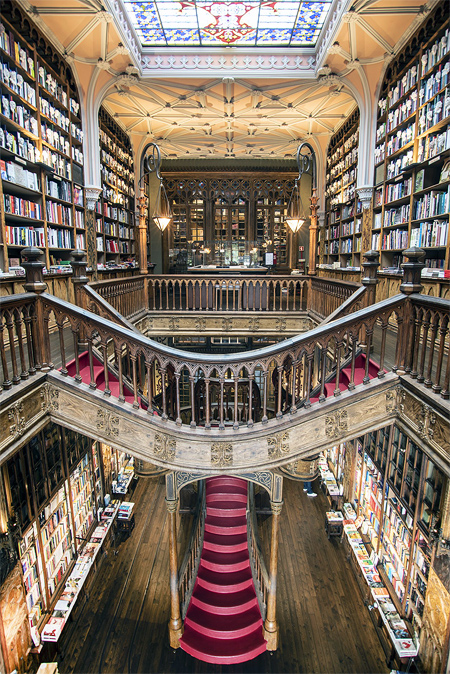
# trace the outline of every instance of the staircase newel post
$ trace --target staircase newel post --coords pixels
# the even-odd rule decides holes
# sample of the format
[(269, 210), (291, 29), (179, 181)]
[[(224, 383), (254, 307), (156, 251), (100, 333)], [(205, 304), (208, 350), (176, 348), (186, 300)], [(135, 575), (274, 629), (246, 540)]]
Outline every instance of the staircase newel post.
[(74, 289), (75, 304), (82, 309), (87, 309), (86, 297), (84, 290), (84, 286), (87, 285), (89, 280), (86, 274), (87, 264), (85, 251), (80, 250), (76, 250), (71, 252), (71, 265), (73, 270), (73, 274), (71, 279)]
[[(405, 295), (409, 296), (416, 293), (420, 293), (423, 289), (421, 281), (421, 272), (425, 265), (423, 261), (426, 255), (423, 249), (416, 247), (412, 247), (403, 251), (404, 261), (401, 266), (403, 270), (403, 281), (400, 287), (400, 291)], [(408, 303), (398, 336), (399, 344), (398, 359), (396, 371), (399, 376), (411, 371), (413, 346), (414, 315), (410, 301)]]
[(364, 261), (362, 265), (364, 270), (364, 275), (361, 281), (362, 285), (366, 287), (366, 292), (364, 296), (364, 308), (368, 307), (372, 305), (376, 302), (376, 288), (378, 281), (377, 276), (377, 272), (380, 265), (379, 260), (380, 253), (375, 250), (369, 250), (364, 255)]
[(48, 343), (48, 336), (45, 335), (45, 331), (48, 326), (44, 320), (44, 313), (40, 295), (47, 290), (47, 285), (43, 279), (43, 271), (45, 264), (42, 260), (43, 254), (41, 250), (35, 247), (29, 247), (22, 250), (22, 256), (26, 259), (21, 263), (25, 270), (26, 276), (24, 286), (25, 292), (33, 292), (37, 294), (36, 303), (36, 313), (35, 320), (32, 325), (33, 345), (35, 355), (36, 367), (42, 371), (46, 371), (50, 369), (48, 361), (50, 358), (46, 347)]
[(266, 618), (264, 623), (263, 634), (267, 642), (267, 650), (272, 651), (276, 651), (278, 644), (278, 625), (276, 619), (276, 602), (277, 580), (278, 548), (278, 538), (279, 520), (281, 513), (283, 502), (271, 501), (272, 519), (271, 544), (269, 576), (269, 588), (267, 598), (267, 605)]
[(178, 579), (177, 531), (176, 524), (176, 516), (178, 499), (166, 499), (166, 504), (168, 512), (169, 530), (169, 555), (171, 611), (169, 625), (169, 637), (170, 647), (176, 649), (180, 647), (179, 640), (183, 633), (183, 623), (181, 618)]

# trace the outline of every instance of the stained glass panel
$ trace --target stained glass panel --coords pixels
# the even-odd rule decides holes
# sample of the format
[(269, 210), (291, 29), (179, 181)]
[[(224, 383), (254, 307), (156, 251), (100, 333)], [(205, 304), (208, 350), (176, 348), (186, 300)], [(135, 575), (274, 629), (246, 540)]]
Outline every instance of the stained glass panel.
[(186, 46), (207, 45), (224, 46), (257, 45), (314, 46), (330, 10), (333, 0), (244, 0), (240, 2), (232, 2), (224, 0), (123, 0), (130, 19), (143, 46)]

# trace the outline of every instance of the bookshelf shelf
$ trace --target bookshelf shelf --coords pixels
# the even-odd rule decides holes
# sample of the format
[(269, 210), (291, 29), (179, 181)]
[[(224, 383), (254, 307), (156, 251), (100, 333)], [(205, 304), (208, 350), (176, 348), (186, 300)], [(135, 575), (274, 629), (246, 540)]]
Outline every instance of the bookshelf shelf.
[[(67, 261), (75, 245), (85, 248), (84, 209), (75, 199), (74, 166), (77, 161), (78, 190), (82, 190), (83, 179), (81, 142), (83, 137), (80, 120), (73, 113), (79, 110), (76, 89), (70, 70), (62, 61), (54, 58), (52, 64), (58, 72), (46, 60), (52, 50), (46, 50), (46, 39), (33, 40), (33, 44), (17, 33), (5, 12), (2, 16), (2, 30), (0, 34), (0, 83), (2, 100), (0, 119), (1, 174), (4, 197), (0, 206), (3, 213), (1, 231), (2, 256), (0, 267), (5, 271), (20, 264), (20, 252), (23, 247), (35, 245), (44, 250), (47, 270), (56, 262)], [(29, 200), (31, 211), (39, 211), (40, 217), (34, 217), (32, 212), (20, 213), (20, 200)], [(11, 207), (12, 199), (17, 202)]]
[[(376, 194), (381, 189), (381, 195), (376, 196), (372, 245), (382, 252), (382, 267), (391, 268), (398, 266), (399, 260), (398, 251), (413, 245), (422, 246), (431, 251), (425, 263), (436, 269), (449, 269), (449, 244), (448, 233), (450, 202), (450, 167), (445, 168), (450, 148), (450, 83), (449, 22), (448, 18), (431, 38), (413, 51), (406, 45), (404, 50), (387, 70), (381, 90), (379, 109), (383, 111), (377, 121), (377, 153), (385, 159), (377, 163), (375, 171)], [(404, 211), (401, 224), (390, 221), (401, 207)], [(393, 246), (390, 238), (395, 232), (394, 226), (404, 230), (405, 236), (398, 235)], [(439, 220), (432, 232), (428, 224)], [(405, 82), (412, 85), (403, 93)], [(441, 54), (435, 63), (435, 53)], [(386, 108), (386, 124), (383, 118)], [(415, 44), (420, 45), (421, 41), (416, 40)], [(433, 65), (428, 68), (431, 58)]]

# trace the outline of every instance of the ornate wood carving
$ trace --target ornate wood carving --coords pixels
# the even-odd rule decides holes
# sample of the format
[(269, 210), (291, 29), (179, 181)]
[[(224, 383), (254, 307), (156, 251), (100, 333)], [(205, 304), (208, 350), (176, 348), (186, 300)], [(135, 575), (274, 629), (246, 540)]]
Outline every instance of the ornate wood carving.
[(437, 575), (431, 567), (429, 574), (423, 619), (423, 625), (420, 636), (421, 647), (421, 658), (426, 671), (435, 672), (441, 671), (441, 662), (445, 644), (444, 642), (448, 627), (450, 614), (450, 595), (445, 588)]
[(175, 458), (176, 448), (176, 442), (175, 438), (160, 433), (156, 433), (154, 440), (154, 447), (155, 455), (159, 458), (164, 461), (170, 461)]
[(325, 432), (327, 437), (331, 439), (336, 439), (343, 436), (343, 434), (347, 432), (348, 428), (348, 415), (347, 410), (337, 410), (334, 414), (330, 415), (325, 418)]
[(23, 403), (19, 401), (19, 402), (14, 403), (12, 407), (8, 411), (8, 418), (10, 423), (9, 426), (9, 434), (15, 439), (23, 435), (26, 429), (26, 425), (25, 418), (23, 414), (24, 410)]
[(49, 410), (53, 411), (57, 411), (59, 408), (59, 390), (52, 386), (45, 382), (40, 391), (41, 403), (41, 409), (45, 412)]
[(218, 467), (222, 467), (231, 466), (233, 463), (233, 449), (231, 443), (221, 442), (216, 442), (211, 445), (211, 465)]
[(402, 390), (400, 394), (400, 402), (398, 408), (399, 417), (418, 437), (423, 442), (435, 451), (448, 463), (450, 463), (450, 439), (448, 419), (438, 411), (438, 408), (433, 408), (415, 395), (409, 391)]
[(117, 438), (119, 435), (119, 416), (116, 414), (108, 410), (101, 408), (97, 410), (97, 422), (96, 424), (97, 430), (103, 432), (108, 437)]
[(289, 437), (289, 433), (285, 431), (267, 437), (268, 454), (269, 458), (274, 459), (282, 458), (282, 457), (288, 455), (290, 450)]

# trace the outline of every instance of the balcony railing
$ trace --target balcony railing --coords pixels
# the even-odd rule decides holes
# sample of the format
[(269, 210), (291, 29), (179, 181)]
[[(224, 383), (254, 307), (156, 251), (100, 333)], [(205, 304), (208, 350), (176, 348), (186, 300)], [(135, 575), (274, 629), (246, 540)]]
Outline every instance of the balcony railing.
[[(339, 396), (344, 388), (353, 389), (360, 384), (366, 387), (374, 377), (383, 378), (388, 371), (410, 374), (420, 384), (444, 398), (449, 398), (448, 319), (449, 303), (444, 300), (422, 296), (415, 291), (420, 288), (420, 267), (412, 262), (406, 271), (401, 294), (274, 345), (240, 354), (213, 355), (189, 353), (160, 344), (109, 320), (42, 292), (43, 285), (34, 268), (28, 270), (30, 280), (24, 287), (38, 291), (1, 299), (0, 343), (3, 374), (3, 389), (8, 389), (39, 372), (58, 367), (62, 375), (81, 385), (83, 380), (78, 367), (80, 351), (86, 351), (89, 364), (88, 380), (83, 381), (92, 389), (97, 389), (96, 368), (102, 368), (103, 394), (120, 405), (129, 405), (124, 390), (132, 391), (128, 399), (136, 409), (142, 406), (143, 395), (148, 401), (147, 412), (182, 426), (224, 429), (266, 423), (271, 416), (279, 418), (296, 413), (302, 407), (320, 406), (330, 396)], [(107, 363), (112, 353), (116, 362), (119, 387), (113, 392), (108, 384), (111, 374)], [(70, 349), (75, 357), (76, 369), (70, 375), (67, 366), (67, 354)], [(103, 365), (94, 365), (94, 345), (103, 353)], [(389, 327), (393, 318), (398, 329), (394, 333)], [(58, 339), (49, 329), (56, 324)]]

